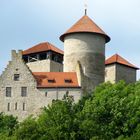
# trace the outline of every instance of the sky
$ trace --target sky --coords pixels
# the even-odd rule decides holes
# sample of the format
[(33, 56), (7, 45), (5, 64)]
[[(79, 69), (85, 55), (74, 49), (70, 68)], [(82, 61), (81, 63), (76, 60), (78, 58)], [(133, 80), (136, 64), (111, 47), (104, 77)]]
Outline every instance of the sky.
[[(63, 43), (59, 39), (59, 37), (84, 15), (84, 5), (86, 1), (88, 8), (88, 16), (98, 25), (111, 37), (111, 41), (106, 44), (106, 59), (116, 53), (120, 55), (139, 68), (140, 66), (140, 7), (140, 0), (93, 0), (54, 0), (0, 0), (0, 73), (2, 72), (8, 63), (11, 58), (11, 49), (20, 50), (24, 50), (42, 42), (49, 42), (53, 44), (57, 47), (63, 50)], [(140, 79), (140, 72), (138, 70), (137, 79)]]

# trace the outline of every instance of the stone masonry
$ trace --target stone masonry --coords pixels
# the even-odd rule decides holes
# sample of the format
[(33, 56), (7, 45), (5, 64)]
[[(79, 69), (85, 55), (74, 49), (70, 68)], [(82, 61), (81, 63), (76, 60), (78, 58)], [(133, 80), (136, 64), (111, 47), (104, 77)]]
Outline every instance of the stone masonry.
[(47, 60), (38, 61), (40, 60), (33, 62), (28, 62), (27, 65), (30, 69), (32, 72), (51, 72), (49, 71), (54, 72), (62, 72), (63, 70), (63, 64), (53, 61), (49, 59), (45, 59)]
[(121, 81), (119, 80), (123, 80), (127, 83), (132, 83), (136, 82), (136, 69), (123, 65), (119, 64), (112, 64), (105, 67), (105, 82), (110, 81), (111, 83), (115, 83)]
[[(103, 82), (104, 82), (104, 76), (105, 64), (104, 66), (105, 58), (105, 41), (104, 37), (100, 36), (101, 35), (96, 35), (88, 33), (74, 33), (76, 34), (71, 34), (66, 36), (65, 38), (64, 45), (64, 72), (75, 72), (78, 61), (79, 61), (83, 70), (84, 77), (82, 79), (83, 82), (81, 84), (83, 85), (81, 85), (83, 89), (89, 91), (93, 90), (93, 88)], [(88, 82), (88, 86), (87, 84)]]
[[(75, 102), (77, 102), (81, 97), (81, 89), (69, 88), (54, 88), (48, 89), (50, 88), (44, 89), (39, 89), (37, 88), (37, 84), (35, 79), (27, 65), (26, 65), (22, 59), (22, 53), (20, 50), (17, 54), (16, 51), (12, 51), (12, 59), (5, 70), (2, 74), (0, 78), (0, 112), (3, 112), (7, 114), (11, 114), (15, 116), (18, 116), (19, 120), (22, 120), (28, 116), (32, 114), (37, 115), (40, 111), (40, 109), (49, 104), (51, 104), (53, 99), (62, 99), (64, 95), (69, 91), (69, 95), (74, 97)], [(21, 88), (26, 86), (27, 90), (27, 95), (24, 97), (21, 96)], [(11, 87), (11, 95), (10, 97), (6, 97), (6, 89), (7, 87)], [(19, 76), (19, 80), (17, 81), (14, 80), (14, 75), (16, 74), (20, 75)], [(47, 91), (47, 97), (46, 94), (45, 94)]]

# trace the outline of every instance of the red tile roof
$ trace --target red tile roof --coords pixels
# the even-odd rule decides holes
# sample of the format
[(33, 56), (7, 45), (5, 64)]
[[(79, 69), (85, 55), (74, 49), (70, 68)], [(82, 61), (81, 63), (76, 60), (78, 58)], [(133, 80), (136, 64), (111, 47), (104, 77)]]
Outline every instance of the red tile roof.
[(65, 87), (69, 87), (67, 88), (71, 87), (75, 88), (80, 87), (78, 84), (77, 76), (75, 72), (33, 72), (33, 74), (35, 78), (37, 81), (37, 87), (40, 88), (54, 88)]
[(130, 63), (126, 60), (117, 54), (114, 55), (106, 60), (105, 63), (105, 65), (108, 65), (116, 63), (124, 65), (135, 69), (139, 69), (139, 68)]
[(89, 17), (85, 15), (86, 16), (84, 16), (70, 28), (67, 32), (60, 36), (60, 40), (63, 41), (64, 41), (65, 36), (72, 33), (86, 32), (100, 34), (104, 36), (106, 40), (106, 43), (110, 41), (110, 37), (97, 25), (95, 25), (97, 24), (93, 22)]
[(43, 42), (45, 43), (41, 43), (30, 48), (24, 51), (23, 50), (23, 55), (26, 55), (36, 53), (48, 51), (50, 50), (58, 53), (63, 54), (63, 51), (57, 48), (53, 45), (47, 42)]

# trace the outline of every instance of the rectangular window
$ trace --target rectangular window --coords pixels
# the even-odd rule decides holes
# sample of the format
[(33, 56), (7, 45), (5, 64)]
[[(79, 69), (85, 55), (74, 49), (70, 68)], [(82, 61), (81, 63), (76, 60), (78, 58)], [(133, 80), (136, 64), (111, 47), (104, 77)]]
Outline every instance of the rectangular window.
[(17, 103), (15, 103), (15, 110), (17, 110)]
[(70, 94), (69, 93), (68, 89), (66, 92), (66, 95)]
[(22, 97), (26, 97), (27, 95), (27, 87), (21, 87), (21, 95)]
[(14, 74), (14, 81), (19, 81), (19, 79), (20, 75), (18, 74)]
[(29, 62), (33, 62), (38, 61), (38, 55), (36, 54), (34, 55), (30, 55), (29, 58)]
[(24, 112), (26, 108), (26, 104), (24, 103), (23, 103), (23, 110)]
[(48, 93), (46, 92), (45, 92), (45, 96), (46, 98)]
[(12, 88), (10, 87), (6, 87), (6, 97), (11, 97), (11, 90)]
[(40, 54), (39, 55), (39, 60), (45, 60), (47, 58), (47, 54), (46, 53), (42, 53)]
[(7, 107), (7, 111), (10, 111), (10, 103), (8, 103)]

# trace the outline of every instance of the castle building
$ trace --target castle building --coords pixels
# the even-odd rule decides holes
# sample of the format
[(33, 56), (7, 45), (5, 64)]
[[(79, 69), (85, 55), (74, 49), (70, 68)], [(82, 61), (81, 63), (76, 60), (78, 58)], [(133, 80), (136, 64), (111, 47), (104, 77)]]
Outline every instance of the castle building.
[(23, 50), (22, 56), (23, 54), (23, 58), (25, 62), (29, 68), (32, 72), (62, 72), (63, 70), (63, 58), (64, 52), (61, 50), (57, 48), (51, 44), (47, 42), (43, 43), (41, 43), (24, 51)]
[[(60, 40), (64, 42), (64, 72), (75, 72), (79, 73), (78, 79), (79, 83), (82, 88), (83, 91), (90, 91), (98, 85), (103, 82), (104, 82), (105, 60), (105, 44), (110, 41), (110, 37), (98, 26), (86, 15), (84, 15), (79, 21), (70, 28), (67, 32), (60, 36)], [(77, 71), (77, 67), (81, 71)]]
[(136, 79), (136, 71), (138, 68), (134, 66), (119, 56), (117, 55), (114, 56), (105, 61), (105, 44), (110, 41), (110, 37), (101, 29), (85, 14), (79, 21), (70, 28), (67, 32), (60, 36), (60, 40), (64, 42), (64, 52), (53, 45), (47, 42), (41, 43), (28, 49), (24, 51), (18, 51), (12, 50), (12, 56), (11, 60), (3, 72), (0, 77), (0, 112), (2, 112), (16, 116), (21, 120), (32, 114), (36, 115), (40, 113), (40, 109), (51, 104), (53, 100), (60, 99), (61, 101), (66, 94), (72, 98), (76, 103), (86, 93), (90, 92), (98, 85), (106, 81), (116, 82), (123, 79), (129, 82), (134, 82)]
[(114, 55), (106, 60), (105, 63), (106, 67), (105, 68), (105, 82), (110, 81), (111, 83), (115, 83), (121, 81), (119, 80), (123, 80), (127, 83), (132, 83), (136, 82), (136, 73), (139, 68), (135, 66), (117, 54)]

